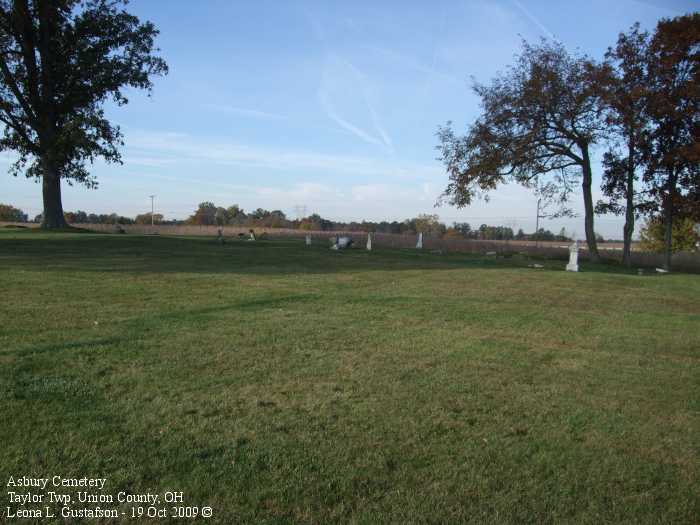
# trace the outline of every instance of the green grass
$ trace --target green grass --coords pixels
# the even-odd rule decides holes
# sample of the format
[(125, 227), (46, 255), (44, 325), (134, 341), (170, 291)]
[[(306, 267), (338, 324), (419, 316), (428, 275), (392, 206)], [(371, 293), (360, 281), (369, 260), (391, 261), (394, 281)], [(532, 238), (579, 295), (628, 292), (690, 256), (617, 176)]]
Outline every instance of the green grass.
[(221, 247), (212, 239), (32, 232), (8, 229), (0, 232), (0, 400), (0, 481), (12, 475), (108, 477), (108, 492), (182, 490), (189, 504), (214, 507), (213, 523), (696, 523), (700, 512), (700, 275), (637, 276), (614, 266), (584, 266), (579, 274), (563, 272), (564, 262), (550, 260), (542, 270), (527, 268), (528, 260), (506, 260), (394, 250), (331, 252), (324, 244), (306, 248), (301, 241), (232, 242)]

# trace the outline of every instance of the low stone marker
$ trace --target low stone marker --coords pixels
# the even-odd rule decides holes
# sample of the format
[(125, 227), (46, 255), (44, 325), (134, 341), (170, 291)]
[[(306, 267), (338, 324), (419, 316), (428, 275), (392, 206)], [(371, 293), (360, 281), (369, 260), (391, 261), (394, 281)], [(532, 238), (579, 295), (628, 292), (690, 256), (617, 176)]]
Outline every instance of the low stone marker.
[(306, 246), (311, 246), (312, 242), (311, 236), (310, 235), (306, 235), (305, 238), (305, 242)]
[(418, 238), (417, 240), (416, 249), (422, 249), (423, 247), (423, 233), (421, 232), (419, 233), (418, 234)]
[(340, 250), (349, 248), (353, 243), (352, 238), (346, 236), (340, 237), (336, 236), (334, 242), (331, 247), (332, 250)]
[(367, 238), (366, 250), (371, 251), (372, 249), (372, 234), (373, 233), (369, 232)]
[(566, 271), (578, 272), (578, 250), (579, 252), (578, 242), (576, 241), (569, 247), (570, 255), (569, 262), (566, 266)]

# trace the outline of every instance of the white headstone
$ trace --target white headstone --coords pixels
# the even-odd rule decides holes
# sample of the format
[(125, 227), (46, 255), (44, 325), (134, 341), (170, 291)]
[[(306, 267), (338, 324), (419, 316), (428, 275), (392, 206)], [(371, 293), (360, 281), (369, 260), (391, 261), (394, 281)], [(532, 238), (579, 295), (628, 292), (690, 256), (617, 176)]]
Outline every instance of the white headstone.
[(569, 248), (570, 254), (569, 262), (566, 266), (566, 271), (578, 272), (578, 242), (574, 242)]
[(306, 234), (305, 241), (306, 246), (310, 246), (312, 243), (311, 236)]
[(419, 233), (418, 234), (418, 238), (416, 246), (416, 249), (422, 249), (423, 247), (423, 233), (421, 232)]
[(373, 233), (369, 232), (367, 238), (366, 250), (371, 251), (372, 249), (372, 234)]

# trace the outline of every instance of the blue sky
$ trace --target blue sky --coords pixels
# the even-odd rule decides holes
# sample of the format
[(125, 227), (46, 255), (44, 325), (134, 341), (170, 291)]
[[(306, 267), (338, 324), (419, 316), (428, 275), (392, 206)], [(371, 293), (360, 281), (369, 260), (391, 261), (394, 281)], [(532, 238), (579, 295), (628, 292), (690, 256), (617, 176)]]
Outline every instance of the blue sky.
[[(489, 202), (480, 201), (465, 209), (433, 206), (448, 181), (434, 151), (436, 127), (450, 119), (460, 131), (478, 114), (478, 101), (469, 90), (470, 76), (485, 82), (510, 63), (522, 39), (554, 38), (599, 59), (620, 32), (636, 21), (651, 30), (659, 18), (679, 15), (700, 7), (700, 2), (677, 0), (630, 0), (570, 2), (516, 0), (429, 2), (258, 1), (254, 2), (132, 0), (129, 9), (140, 17), (153, 21), (161, 32), (158, 42), (171, 74), (157, 81), (151, 99), (133, 91), (128, 107), (109, 108), (109, 116), (124, 129), (123, 166), (98, 163), (92, 168), (101, 183), (98, 190), (64, 186), (64, 209), (103, 213), (114, 211), (130, 216), (150, 210), (149, 195), (156, 194), (156, 209), (168, 218), (186, 218), (201, 201), (252, 208), (280, 209), (294, 217), (297, 204), (334, 220), (399, 220), (423, 213), (438, 213), (443, 221), (500, 224), (533, 231), (536, 199), (529, 191), (511, 185), (495, 191)], [(41, 211), (40, 185), (8, 176), (0, 178), (1, 202), (11, 202), (33, 215)], [(563, 226), (580, 237), (584, 236), (582, 218), (546, 221), (543, 226), (557, 231)], [(597, 229), (605, 236), (621, 237), (622, 221), (609, 216), (598, 218)], [(2, 164), (12, 160), (12, 154), (0, 153)], [(573, 203), (580, 209), (578, 194)]]

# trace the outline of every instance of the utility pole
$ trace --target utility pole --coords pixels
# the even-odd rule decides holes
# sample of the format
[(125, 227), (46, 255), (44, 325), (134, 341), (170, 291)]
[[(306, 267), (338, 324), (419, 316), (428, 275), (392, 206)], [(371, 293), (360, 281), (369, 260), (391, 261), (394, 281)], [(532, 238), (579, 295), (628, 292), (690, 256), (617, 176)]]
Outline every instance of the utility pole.
[(540, 247), (539, 246), (539, 222), (540, 216), (541, 198), (538, 198), (537, 203), (536, 225), (535, 237), (536, 243), (536, 248)]
[(150, 195), (151, 203), (151, 225), (154, 226), (154, 199), (156, 195)]

